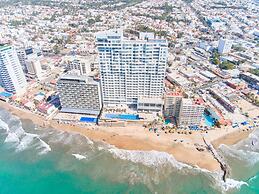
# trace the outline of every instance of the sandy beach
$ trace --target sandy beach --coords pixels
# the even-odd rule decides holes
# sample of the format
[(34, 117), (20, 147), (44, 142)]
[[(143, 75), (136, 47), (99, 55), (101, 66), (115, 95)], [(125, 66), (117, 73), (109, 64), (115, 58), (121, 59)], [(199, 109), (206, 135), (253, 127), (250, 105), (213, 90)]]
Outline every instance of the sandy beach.
[(194, 132), (190, 135), (180, 134), (175, 133), (171, 134), (166, 134), (162, 133), (158, 136), (154, 133), (140, 126), (120, 127), (95, 127), (95, 130), (90, 127), (75, 126), (64, 124), (60, 124), (55, 121), (45, 121), (44, 117), (34, 114), (29, 111), (17, 108), (7, 103), (0, 101), (0, 107), (4, 108), (22, 119), (30, 119), (33, 123), (42, 127), (51, 127), (60, 130), (81, 134), (95, 141), (103, 141), (116, 147), (121, 149), (134, 150), (140, 150), (147, 151), (154, 150), (166, 152), (173, 155), (178, 161), (202, 168), (212, 171), (217, 171), (221, 169), (218, 163), (213, 157), (210, 152), (205, 149), (204, 151), (197, 151), (197, 145), (205, 146), (202, 138), (203, 136), (213, 144), (216, 148), (221, 144), (232, 145), (247, 137), (251, 131), (244, 131), (241, 129), (220, 129), (211, 131), (207, 134), (203, 134), (200, 132)]

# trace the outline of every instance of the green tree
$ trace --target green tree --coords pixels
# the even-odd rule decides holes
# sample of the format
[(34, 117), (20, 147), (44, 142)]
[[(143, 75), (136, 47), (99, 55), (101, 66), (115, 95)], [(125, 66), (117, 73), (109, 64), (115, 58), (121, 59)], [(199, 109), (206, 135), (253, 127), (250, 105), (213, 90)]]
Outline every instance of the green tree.
[(55, 45), (53, 48), (53, 50), (55, 54), (59, 54), (60, 53), (60, 49), (58, 45)]
[(255, 75), (259, 76), (259, 69), (250, 69), (250, 73), (254, 74)]
[(220, 68), (223, 69), (227, 70), (231, 70), (235, 68), (235, 65), (233, 63), (226, 61), (225, 61), (220, 64), (219, 65)]
[(101, 16), (99, 15), (95, 18), (95, 22), (101, 22), (102, 20), (101, 21)]
[(50, 18), (51, 23), (52, 22), (56, 20), (56, 15), (54, 13)]
[(90, 26), (94, 24), (95, 23), (95, 19), (91, 18), (90, 19), (89, 18), (87, 22), (89, 26), (90, 24)]
[(219, 65), (220, 64), (220, 60), (217, 58), (213, 58), (212, 61), (214, 64)]

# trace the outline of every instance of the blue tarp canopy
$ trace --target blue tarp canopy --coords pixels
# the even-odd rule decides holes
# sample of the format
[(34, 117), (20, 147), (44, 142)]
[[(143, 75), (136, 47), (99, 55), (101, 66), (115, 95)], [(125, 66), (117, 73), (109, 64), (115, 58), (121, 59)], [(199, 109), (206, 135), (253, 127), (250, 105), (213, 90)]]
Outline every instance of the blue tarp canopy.
[(0, 95), (2, 97), (7, 97), (8, 98), (12, 96), (12, 94), (8, 92), (1, 92)]
[(97, 118), (85, 117), (81, 117), (80, 120), (80, 122), (84, 122), (95, 123), (97, 122)]
[(240, 124), (244, 125), (247, 125), (248, 123), (249, 122), (245, 121)]

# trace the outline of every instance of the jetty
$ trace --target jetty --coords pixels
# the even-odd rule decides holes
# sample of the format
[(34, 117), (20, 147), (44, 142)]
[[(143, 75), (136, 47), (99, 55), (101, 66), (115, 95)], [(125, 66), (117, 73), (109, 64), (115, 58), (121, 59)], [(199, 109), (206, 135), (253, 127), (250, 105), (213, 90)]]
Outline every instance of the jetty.
[(218, 153), (211, 143), (207, 141), (206, 140), (203, 136), (203, 140), (206, 145), (208, 149), (211, 153), (213, 156), (217, 161), (220, 165), (221, 169), (223, 172), (222, 180), (225, 182), (226, 182), (226, 178), (228, 177), (230, 173), (230, 169), (229, 167), (224, 160), (224, 158), (218, 154)]

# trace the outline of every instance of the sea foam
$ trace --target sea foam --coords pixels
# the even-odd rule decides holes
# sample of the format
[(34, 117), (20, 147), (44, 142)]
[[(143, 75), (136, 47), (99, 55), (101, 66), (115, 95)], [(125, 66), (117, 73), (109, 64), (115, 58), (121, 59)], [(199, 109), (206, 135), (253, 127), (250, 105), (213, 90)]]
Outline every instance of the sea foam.
[(259, 175), (256, 175), (252, 177), (247, 181), (250, 183), (257, 179)]
[(42, 150), (39, 152), (40, 155), (45, 154), (51, 151), (51, 149), (50, 145), (49, 145), (41, 139), (39, 137), (39, 142), (40, 140)]
[(167, 164), (169, 164), (178, 169), (181, 169), (185, 167), (190, 167), (190, 166), (177, 161), (173, 156), (169, 154), (164, 152), (154, 151), (144, 151), (130, 150), (126, 150), (114, 148), (112, 148), (108, 150), (115, 158), (119, 158), (121, 159), (130, 161), (136, 163), (140, 163), (150, 167), (156, 167), (163, 166)]
[(254, 165), (259, 162), (259, 153), (247, 150), (237, 149), (235, 147), (235, 149), (229, 146), (223, 145), (222, 144), (219, 148), (224, 154), (225, 155), (235, 158), (241, 160), (239, 159), (246, 161), (246, 163), (250, 165)]
[(18, 117), (12, 116), (8, 116), (10, 117), (6, 117), (6, 121), (0, 119), (0, 128), (4, 129), (7, 136), (6, 137), (4, 141), (4, 143), (11, 143), (16, 147), (16, 151), (19, 152), (23, 151), (34, 145), (39, 144), (39, 146), (38, 146), (40, 150), (39, 154), (43, 154), (48, 152), (52, 150), (51, 149), (49, 145), (41, 139), (39, 135), (25, 132), (23, 128), (22, 129), (22, 124)]
[(241, 186), (245, 185), (248, 186), (248, 183), (247, 183), (243, 181), (239, 181), (232, 179), (228, 179), (230, 178), (226, 179), (226, 182), (222, 181), (220, 182), (220, 186), (222, 190), (222, 191), (226, 192), (230, 190), (237, 189), (238, 191), (241, 187)]
[(86, 159), (86, 156), (84, 156), (80, 154), (72, 154), (75, 158), (79, 160)]
[(6, 137), (4, 142), (7, 143), (16, 143), (20, 141), (17, 135), (15, 134), (17, 133), (13, 133), (12, 132), (8, 133), (7, 137)]
[(4, 121), (0, 119), (0, 128), (6, 130), (4, 131), (9, 131), (9, 128), (8, 124), (4, 122)]

